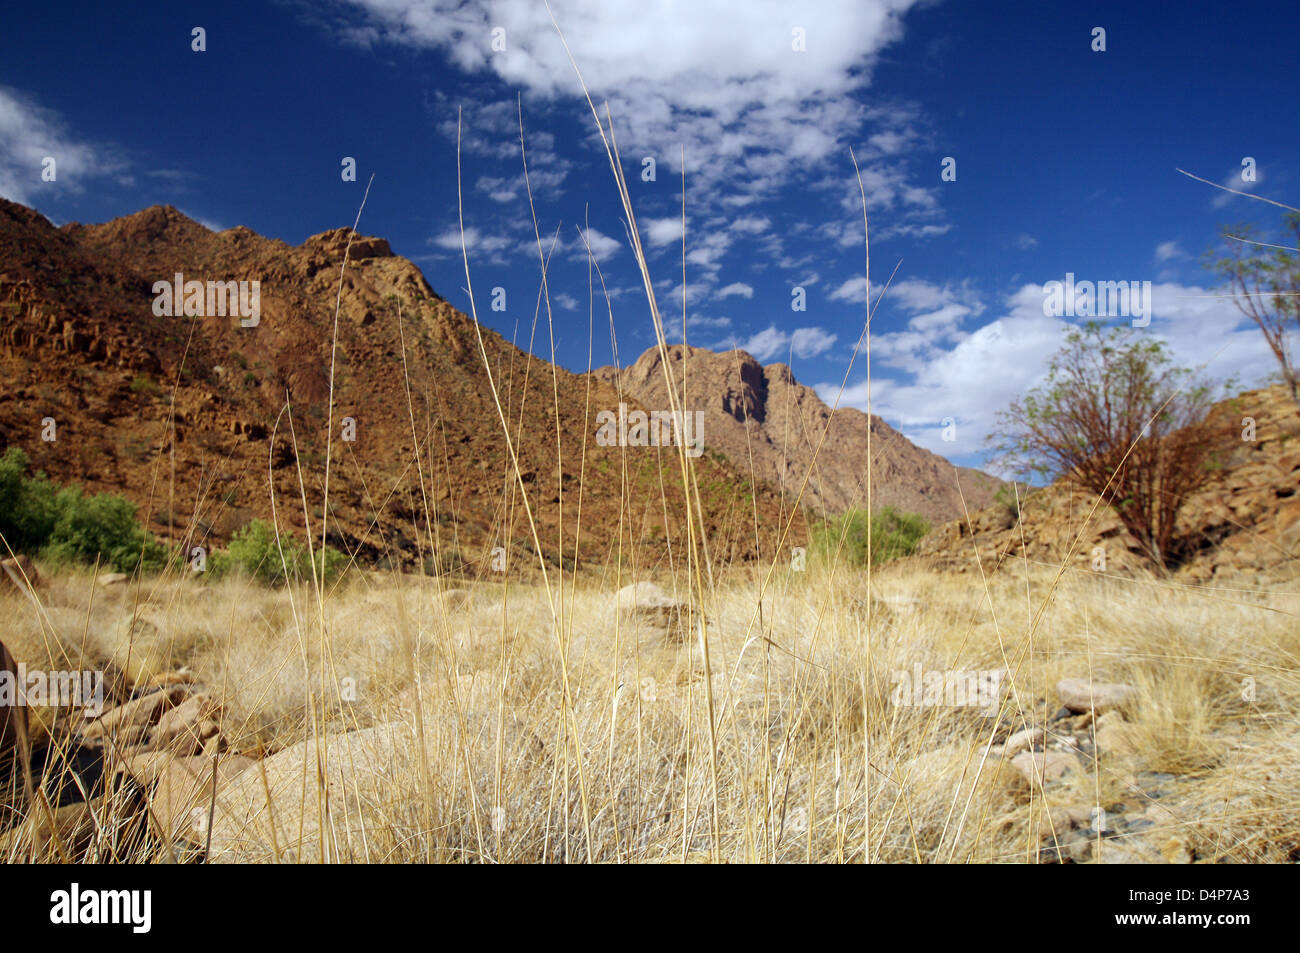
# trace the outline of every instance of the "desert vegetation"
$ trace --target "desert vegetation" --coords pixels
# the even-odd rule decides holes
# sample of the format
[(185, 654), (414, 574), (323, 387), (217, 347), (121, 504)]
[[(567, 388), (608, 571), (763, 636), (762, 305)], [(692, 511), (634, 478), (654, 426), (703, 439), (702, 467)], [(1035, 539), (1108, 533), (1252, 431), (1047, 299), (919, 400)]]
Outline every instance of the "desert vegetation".
[[(1075, 332), (1044, 386), (1010, 408), (1007, 451), (1065, 485), (1000, 493), (993, 507), (935, 529), (963, 565), (960, 573), (932, 559), (924, 517), (873, 505), (872, 429), (865, 427), (864, 505), (806, 523), (805, 491), (830, 427), (811, 435), (811, 463), (759, 516), (759, 480), (677, 446), (616, 447), (595, 463), (589, 410), (561, 412), (559, 368), (514, 357), (472, 317), (443, 338), (487, 385), (474, 428), (492, 433), (500, 492), (494, 517), (447, 507), (453, 475), (412, 392), (403, 324), (400, 420), (404, 471), (389, 485), (363, 485), (366, 499), (404, 496), (398, 516), (376, 505), (352, 519), (383, 538), (416, 537), (417, 571), (366, 564), (329, 546), (348, 452), (337, 444), (336, 359), (354, 227), (301, 253), (338, 252), (341, 265), (326, 375), (288, 381), (318, 397), (297, 421), (324, 436), (302, 453), (272, 422), (232, 420), (228, 433), (264, 448), (272, 519), (247, 521), (208, 561), (149, 537), (126, 499), (53, 486), (12, 449), (0, 465), (0, 531), (10, 564), (0, 601), (7, 649), (30, 670), (103, 674), (95, 705), (30, 702), (19, 741), (8, 746), (0, 804), (0, 862), (192, 862), (1293, 862), (1300, 858), (1300, 742), (1294, 490), (1296, 421), (1278, 412), (1265, 419), (1268, 455), (1237, 481), (1215, 457), (1222, 435), (1209, 390), (1170, 365), (1157, 344), (1087, 328)], [(1186, 500), (1201, 492), (1222, 494), (1227, 522), (1264, 534), (1281, 555), (1250, 583), (1193, 583), (1171, 571), (1217, 544), (1186, 531)], [(609, 114), (590, 101), (645, 288), (670, 412), (683, 405)], [(1127, 533), (1136, 562), (1080, 566), (1072, 557), (1103, 516), (1107, 542)], [(472, 524), (503, 545), (467, 559), (458, 533)], [(600, 522), (582, 519), (595, 480), (607, 489)], [(869, 362), (871, 310), (885, 291), (871, 287), (860, 349)], [(565, 397), (593, 393), (590, 375), (565, 379)], [(1026, 538), (1047, 528), (1058, 537), (1031, 552)], [(982, 531), (1003, 533), (993, 554), (981, 549)], [(540, 403), (543, 435), (521, 422)], [(289, 435), (295, 398), (288, 387), (282, 412)], [(744, 548), (715, 530), (753, 532)], [(301, 510), (301, 535), (283, 514)], [(262, 386), (247, 370), (239, 389)], [(154, 389), (125, 383), (142, 400)]]

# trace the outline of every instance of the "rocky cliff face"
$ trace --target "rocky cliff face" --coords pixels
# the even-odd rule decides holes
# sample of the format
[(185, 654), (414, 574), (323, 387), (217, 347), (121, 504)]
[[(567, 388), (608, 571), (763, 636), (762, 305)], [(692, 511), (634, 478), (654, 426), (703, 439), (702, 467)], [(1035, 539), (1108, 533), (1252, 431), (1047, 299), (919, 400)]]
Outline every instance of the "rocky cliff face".
[[(686, 409), (703, 410), (704, 447), (723, 454), (742, 470), (781, 488), (784, 498), (794, 501), (809, 470), (803, 504), (832, 514), (866, 505), (867, 439), (871, 433), (873, 507), (889, 505), (941, 521), (963, 514), (962, 497), (972, 511), (990, 504), (1002, 481), (978, 471), (956, 467), (939, 456), (918, 447), (882, 421), (851, 408), (839, 408), (834, 414), (813, 390), (797, 381), (787, 364), (763, 365), (740, 349), (721, 353), (676, 344), (667, 349), (669, 371)], [(652, 348), (620, 372), (608, 366), (591, 372), (597, 379), (608, 382), (647, 407), (669, 408), (663, 365), (658, 348)]]
[[(1217, 405), (1213, 412), (1230, 415), (1238, 434), (1246, 429), (1239, 424), (1247, 416), (1255, 421), (1255, 439), (1236, 442), (1208, 486), (1188, 499), (1178, 517), (1177, 534), (1192, 541), (1196, 551), (1175, 574), (1184, 581), (1246, 586), (1296, 575), (1300, 548), (1300, 411), (1282, 386), (1251, 391)], [(1022, 559), (1059, 566), (1074, 546), (1071, 567), (1092, 571), (1095, 559), (1104, 552), (1105, 572), (1130, 572), (1148, 565), (1111, 508), (1102, 506), (1088, 519), (1097, 498), (1063, 481), (1030, 494), (1023, 502), (1020, 526), (1011, 511), (998, 505), (973, 514), (969, 523), (959, 519), (937, 528), (921, 542), (920, 555), (947, 569), (977, 571), (977, 553), (986, 571)]]
[[(330, 540), (367, 562), (414, 567), (430, 557), (430, 544), (478, 562), (509, 534), (520, 545), (529, 534), (486, 368), (491, 367), (545, 548), (565, 544), (567, 566), (573, 552), (582, 489), (582, 554), (603, 561), (622, 531), (625, 545), (644, 545), (646, 559), (659, 559), (684, 528), (673, 518), (678, 461), (654, 448), (597, 445), (595, 413), (619, 402), (613, 389), (524, 353), (485, 328), (481, 348), (473, 322), (436, 294), (413, 263), (393, 254), (386, 240), (357, 235), (342, 269), (350, 228), (327, 230), (295, 247), (239, 227), (214, 233), (169, 207), (154, 207), (104, 224), (55, 227), (31, 209), (0, 199), (0, 448), (18, 445), (55, 480), (124, 493), (138, 504), (152, 531), (177, 542), (217, 546), (253, 517), (270, 518), (273, 493), (282, 526), (302, 532), (304, 488), (314, 533), (319, 533), (335, 302), (343, 276), (333, 399)], [(754, 511), (758, 508), (761, 535), (775, 533), (789, 507), (730, 463), (706, 457), (696, 461), (714, 559), (746, 559), (756, 554)], [(155, 282), (173, 282), (179, 272), (186, 282), (258, 282), (260, 315), (252, 327), (233, 315), (192, 315), (155, 308)], [(659, 490), (661, 477), (669, 489), (667, 526)], [(54, 420), (56, 440), (42, 439), (45, 420)]]

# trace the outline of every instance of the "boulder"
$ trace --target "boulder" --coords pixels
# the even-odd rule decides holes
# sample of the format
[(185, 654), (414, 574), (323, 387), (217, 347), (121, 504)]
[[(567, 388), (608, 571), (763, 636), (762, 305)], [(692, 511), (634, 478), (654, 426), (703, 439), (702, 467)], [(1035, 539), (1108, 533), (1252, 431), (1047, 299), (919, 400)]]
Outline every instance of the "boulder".
[(130, 577), (127, 574), (118, 572), (100, 574), (96, 580), (98, 586), (105, 588), (122, 585), (128, 582)]
[[(214, 862), (376, 862), (411, 849), (412, 842), (438, 820), (423, 779), (455, 777), (463, 784), (466, 758), (479, 804), (489, 803), (497, 764), (497, 741), (506, 764), (537, 758), (545, 746), (521, 720), (507, 713), (503, 730), (499, 732), (497, 712), (465, 715), (463, 738), (460, 718), (426, 719), (424, 745), (421, 750), (413, 723), (393, 722), (351, 732), (306, 740), (268, 757), (218, 787), (208, 858)], [(531, 808), (521, 802), (501, 807), (506, 817)], [(195, 842), (208, 831), (187, 834)]]
[[(214, 768), (214, 758), (202, 756), (173, 758), (166, 756), (146, 768), (144, 777), (137, 773), (137, 779), (154, 785), (150, 799), (151, 819), (163, 837), (176, 841), (188, 841), (196, 846), (205, 845), (211, 802)], [(218, 757), (215, 763), (216, 785), (218, 792), (256, 763), (253, 759), (234, 755)]]
[(129, 738), (142, 739), (167, 711), (180, 703), (185, 697), (185, 691), (179, 688), (157, 690), (129, 701), (106, 712), (83, 727), (81, 731), (82, 739), (88, 741), (98, 740), (113, 736), (119, 745), (135, 743)]
[(1134, 753), (1136, 749), (1123, 719), (1117, 711), (1111, 711), (1100, 716), (1094, 726), (1094, 736), (1097, 747), (1104, 754), (1126, 756)]
[(1057, 683), (1057, 691), (1063, 705), (1071, 711), (1078, 713), (1093, 711), (1099, 714), (1105, 711), (1123, 708), (1133, 701), (1137, 693), (1133, 686), (1120, 683), (1094, 683), (1082, 678), (1066, 678)]
[(1019, 781), (1024, 785), (1035, 787), (1052, 782), (1079, 768), (1079, 762), (1071, 753), (1052, 751), (1035, 752), (1027, 750), (1011, 759), (1010, 763), (1017, 773)]
[(616, 595), (616, 603), (619, 613), (627, 617), (667, 626), (673, 625), (685, 618), (689, 610), (689, 604), (685, 601), (676, 599), (656, 584), (649, 582), (640, 582), (623, 587)]
[(217, 726), (209, 717), (217, 712), (219, 706), (205, 695), (197, 694), (189, 697), (175, 707), (162, 714), (150, 736), (150, 743), (154, 748), (173, 750), (177, 755), (191, 754), (201, 750), (203, 742), (218, 732)]
[[(278, 752), (219, 786), (211, 830), (210, 860), (222, 862), (338, 862), (382, 859), (380, 838), (396, 838), (410, 833), (423, 812), (416, 789), (406, 787), (420, 777), (414, 733), (406, 724), (392, 723), (353, 732), (308, 740)], [(180, 833), (196, 844), (208, 839), (206, 827), (184, 826)]]
[(21, 592), (29, 593), (40, 585), (41, 581), (40, 575), (31, 559), (24, 555), (20, 555), (0, 561), (0, 569), (11, 584)]
[(0, 641), (0, 678), (8, 683), (7, 690), (0, 689), (0, 698), (7, 698), (10, 704), (0, 703), (0, 777), (8, 773), (8, 766), (13, 763), (15, 753), (20, 752), (27, 742), (27, 712), (25, 707), (11, 703), (17, 700), (18, 680), (17, 664), (4, 644)]
[(1045, 735), (1043, 727), (1037, 727), (1024, 729), (1009, 736), (1003, 746), (1003, 752), (1006, 757), (1013, 757), (1023, 751), (1031, 749), (1038, 745), (1043, 743)]

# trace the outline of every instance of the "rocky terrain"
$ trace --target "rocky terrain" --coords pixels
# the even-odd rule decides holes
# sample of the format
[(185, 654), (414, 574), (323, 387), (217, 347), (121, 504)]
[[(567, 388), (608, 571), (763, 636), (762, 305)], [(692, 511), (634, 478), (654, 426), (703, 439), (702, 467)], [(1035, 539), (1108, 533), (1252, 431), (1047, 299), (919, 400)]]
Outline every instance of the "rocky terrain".
[[(1174, 573), (1180, 581), (1249, 587), (1277, 578), (1296, 578), (1300, 550), (1300, 411), (1282, 385), (1246, 393), (1216, 406), (1213, 412), (1232, 416), (1235, 434), (1250, 436), (1246, 418), (1254, 419), (1254, 439), (1235, 440), (1223, 455), (1208, 485), (1189, 499), (1179, 513), (1176, 535), (1188, 541), (1192, 551)], [(998, 505), (971, 514), (970, 521), (954, 520), (934, 529), (920, 544), (918, 556), (945, 570), (978, 572), (977, 553), (985, 572), (1026, 559), (1038, 563), (1061, 564), (1073, 550), (1069, 565), (1076, 569), (1115, 572), (1137, 571), (1149, 565), (1134, 541), (1127, 535), (1113, 510), (1102, 505), (1093, 513), (1096, 497), (1064, 480), (1024, 496), (1019, 522), (1012, 508)]]
[[(976, 510), (989, 505), (1002, 481), (973, 469), (956, 467), (937, 455), (917, 447), (879, 418), (845, 406), (833, 413), (814, 390), (798, 382), (787, 365), (778, 363), (764, 366), (743, 350), (717, 352), (681, 345), (667, 347), (669, 371), (678, 393), (685, 393), (685, 407), (704, 411), (705, 446), (724, 455), (742, 470), (781, 488), (784, 499), (793, 501), (812, 467), (802, 503), (829, 514), (866, 506), (867, 438), (871, 433), (873, 464), (872, 504), (918, 513), (933, 521), (947, 521), (963, 514), (962, 496), (968, 509)], [(595, 370), (592, 375), (617, 387), (620, 392), (648, 407), (669, 408), (663, 366), (658, 348), (651, 348), (621, 372), (609, 366)]]
[[(304, 481), (314, 534), (319, 532), (335, 301), (350, 228), (321, 233), (294, 247), (238, 227), (215, 234), (170, 207), (155, 207), (100, 225), (71, 224), (57, 229), (32, 209), (0, 199), (0, 367), (7, 385), (0, 391), (0, 446), (22, 446), (33, 464), (58, 482), (123, 492), (138, 504), (151, 530), (172, 542), (218, 547), (253, 517), (270, 518), (273, 486), (281, 525), (301, 532), (305, 522), (298, 480)], [(384, 239), (355, 237), (342, 288), (334, 398), (329, 540), (367, 565), (420, 566), (437, 550), (440, 565), (477, 564), (509, 535), (524, 550), (527, 525), (473, 322), (437, 295), (412, 262), (393, 254)], [(484, 328), (483, 344), (518, 451), (520, 467), (543, 539), (573, 553), (581, 483), (584, 527), (601, 526), (599, 545), (586, 534), (579, 552), (595, 563), (609, 556), (621, 525), (626, 549), (643, 545), (645, 560), (661, 559), (683, 528), (664, 514), (660, 477), (671, 500), (681, 479), (673, 454), (596, 445), (594, 416), (619, 400), (610, 386), (539, 361)], [(790, 507), (724, 459), (702, 458), (696, 470), (715, 559), (743, 560), (756, 554), (754, 509), (764, 536)], [(260, 320), (252, 327), (231, 316), (177, 317), (155, 314), (153, 286), (179, 273), (191, 281), (260, 281)], [(557, 426), (563, 458), (557, 462)]]

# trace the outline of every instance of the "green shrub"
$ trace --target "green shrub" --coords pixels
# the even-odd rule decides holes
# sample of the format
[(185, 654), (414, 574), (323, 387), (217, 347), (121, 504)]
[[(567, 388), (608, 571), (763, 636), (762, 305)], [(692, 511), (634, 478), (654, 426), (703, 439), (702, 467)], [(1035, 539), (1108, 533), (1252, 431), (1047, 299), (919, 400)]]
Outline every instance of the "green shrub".
[(1020, 502), (1017, 498), (1017, 488), (1012, 484), (1005, 484), (996, 491), (993, 501), (1006, 512), (1013, 521), (1018, 520), (1020, 515), (1020, 504), (1023, 500), (1024, 490), (1020, 491)]
[[(291, 534), (282, 533), (278, 545), (274, 528), (263, 520), (255, 519), (234, 533), (226, 550), (214, 553), (209, 563), (212, 576), (218, 577), (234, 572), (239, 572), (254, 580), (267, 585), (282, 585), (286, 580), (286, 566), (290, 578), (308, 580), (312, 577), (312, 566), (306, 548), (299, 545)], [(316, 551), (315, 570), (327, 581), (336, 577), (348, 562), (346, 555), (328, 545), (323, 551)]]
[(137, 522), (135, 505), (119, 494), (103, 493), (88, 497), (76, 486), (59, 489), (40, 472), (27, 476), (28, 456), (19, 448), (11, 446), (0, 460), (0, 532), (16, 552), (37, 553), (54, 562), (100, 562), (116, 571), (131, 572), (142, 566), (147, 570), (160, 570), (166, 561), (166, 549)]
[(157, 396), (160, 392), (160, 387), (156, 382), (149, 378), (144, 376), (135, 376), (130, 383), (130, 390), (136, 394), (142, 394), (148, 396)]
[[(14, 551), (33, 553), (44, 545), (53, 529), (57, 516), (55, 505), (56, 488), (40, 473), (30, 477), (26, 475), (29, 460), (22, 448), (10, 447), (0, 459), (0, 532)], [(3, 551), (2, 556), (7, 557), (8, 553)]]
[(137, 506), (118, 494), (104, 493), (88, 496), (75, 486), (61, 489), (55, 497), (56, 520), (41, 555), (55, 562), (92, 562), (96, 560), (118, 572), (133, 572), (138, 568), (155, 572), (165, 565), (167, 553), (164, 546), (145, 531), (136, 518)]
[(871, 531), (871, 560), (873, 564), (880, 564), (899, 557), (913, 554), (920, 540), (930, 529), (929, 521), (918, 514), (901, 512), (887, 505), (877, 511), (872, 518), (865, 509), (854, 509), (816, 524), (812, 531), (812, 549), (814, 554), (823, 558), (834, 557), (838, 551), (839, 558), (851, 565), (866, 566), (868, 546), (868, 524)]

